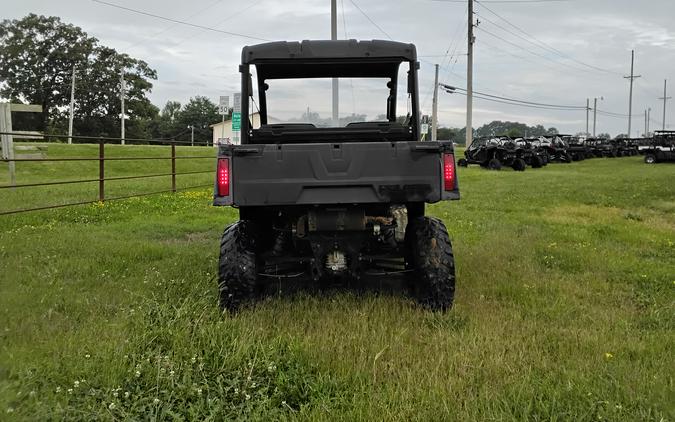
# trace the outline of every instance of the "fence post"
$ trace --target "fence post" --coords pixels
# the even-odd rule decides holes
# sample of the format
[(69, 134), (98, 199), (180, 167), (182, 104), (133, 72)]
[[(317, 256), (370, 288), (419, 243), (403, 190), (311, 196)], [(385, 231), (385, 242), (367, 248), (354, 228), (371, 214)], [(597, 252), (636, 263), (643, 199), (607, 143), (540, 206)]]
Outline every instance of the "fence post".
[(176, 191), (176, 162), (175, 145), (173, 142), (171, 145), (171, 159), (172, 171), (171, 169), (172, 175), (172, 192), (175, 193)]
[(104, 186), (105, 175), (104, 166), (105, 161), (104, 152), (104, 143), (101, 139), (99, 142), (99, 201), (103, 202), (105, 201)]

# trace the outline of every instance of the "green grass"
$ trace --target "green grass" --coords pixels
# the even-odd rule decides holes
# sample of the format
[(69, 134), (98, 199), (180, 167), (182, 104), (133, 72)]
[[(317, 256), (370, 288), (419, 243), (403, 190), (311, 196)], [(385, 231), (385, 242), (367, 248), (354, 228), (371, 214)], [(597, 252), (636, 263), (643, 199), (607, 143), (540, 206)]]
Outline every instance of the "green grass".
[[(223, 227), (237, 218), (232, 209), (210, 207), (210, 191), (204, 190), (0, 217), (0, 420), (91, 419), (260, 420), (573, 420), (675, 420), (675, 183), (675, 165), (646, 166), (635, 157), (550, 165), (540, 170), (488, 172), (477, 168), (459, 169), (462, 201), (429, 206), (429, 213), (444, 219), (454, 242), (458, 273), (455, 309), (444, 315), (423, 311), (402, 296), (340, 293), (269, 299), (235, 317), (218, 313), (215, 277), (218, 241)], [(71, 166), (19, 167), (20, 181), (69, 178), (97, 170), (77, 163)], [(95, 154), (92, 146), (50, 146), (49, 156)], [(119, 173), (160, 172), (167, 163), (127, 164), (118, 168)], [(0, 209), (25, 205), (18, 193), (0, 190)], [(46, 196), (65, 203), (67, 194), (96, 197), (96, 186)], [(159, 147), (108, 148), (120, 153), (165, 154)], [(149, 181), (127, 186), (138, 192), (157, 190)], [(46, 197), (33, 193), (31, 204), (40, 204)], [(192, 170), (212, 167), (212, 163), (193, 164)]]

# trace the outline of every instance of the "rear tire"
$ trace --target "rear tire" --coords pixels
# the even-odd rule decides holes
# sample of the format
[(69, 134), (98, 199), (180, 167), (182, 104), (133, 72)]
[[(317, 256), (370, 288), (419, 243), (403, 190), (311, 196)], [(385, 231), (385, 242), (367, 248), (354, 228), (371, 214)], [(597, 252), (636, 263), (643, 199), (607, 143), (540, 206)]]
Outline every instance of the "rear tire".
[(527, 166), (525, 161), (521, 158), (516, 158), (512, 166), (513, 170), (518, 171), (525, 171), (525, 170)]
[(452, 307), (455, 289), (455, 273), (454, 258), (451, 243), (446, 228), (440, 219), (427, 217), (420, 217), (411, 221), (407, 226), (406, 241), (408, 245), (414, 270), (414, 277), (410, 282), (413, 295), (419, 304), (425, 308), (434, 311), (447, 311)]
[(656, 157), (655, 155), (651, 154), (647, 154), (644, 158), (644, 162), (647, 164), (654, 164), (657, 162)]
[(256, 257), (257, 228), (253, 222), (246, 220), (241, 220), (227, 227), (222, 235), (220, 247), (219, 272), (218, 286), (219, 290), (219, 301), (221, 309), (235, 312), (247, 303), (255, 299), (259, 287)]
[(465, 159), (463, 158), (458, 160), (457, 165), (461, 167), (468, 167), (468, 161)]
[(494, 158), (489, 161), (487, 166), (489, 170), (501, 170), (502, 166), (501, 162), (496, 158)]
[(544, 163), (542, 158), (538, 156), (533, 156), (532, 159), (531, 163), (531, 167), (535, 168), (539, 168), (543, 167)]

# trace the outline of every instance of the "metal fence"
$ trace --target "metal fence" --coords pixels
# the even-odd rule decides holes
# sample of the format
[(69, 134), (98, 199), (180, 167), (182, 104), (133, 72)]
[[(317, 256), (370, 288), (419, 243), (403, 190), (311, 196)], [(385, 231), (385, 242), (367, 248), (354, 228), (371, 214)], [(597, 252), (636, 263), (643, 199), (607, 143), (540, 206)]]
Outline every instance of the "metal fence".
[[(213, 186), (213, 183), (177, 188), (176, 176), (214, 173), (214, 169), (199, 171), (176, 172), (176, 162), (180, 160), (209, 159), (215, 161), (216, 155), (212, 147), (208, 149), (214, 152), (209, 155), (198, 155), (176, 156), (176, 145), (187, 143), (178, 141), (163, 139), (133, 139), (125, 138), (125, 140), (145, 144), (157, 144), (170, 146), (170, 156), (162, 157), (139, 156), (125, 157), (105, 157), (105, 143), (111, 144), (113, 140), (122, 142), (120, 138), (73, 136), (74, 139), (81, 139), (91, 141), (88, 143), (98, 143), (98, 157), (29, 158), (10, 158), (0, 159), (0, 162), (14, 163), (23, 162), (76, 162), (81, 161), (98, 162), (98, 178), (86, 178), (74, 180), (32, 183), (14, 183), (7, 185), (0, 185), (0, 193), (4, 190), (47, 186), (91, 183), (98, 182), (98, 199), (85, 201), (71, 202), (63, 204), (40, 206), (0, 211), (0, 215), (5, 215), (96, 203), (166, 193), (173, 193), (186, 190)], [(106, 162), (113, 161), (143, 161), (146, 160), (166, 160), (171, 162), (171, 172), (141, 175), (106, 177)], [(164, 177), (171, 177), (171, 188), (156, 191), (117, 196), (106, 196), (106, 182), (111, 181), (144, 179)], [(64, 138), (64, 135), (42, 135), (46, 138)], [(0, 132), (0, 135), (13, 135), (16, 133), (6, 132)]]

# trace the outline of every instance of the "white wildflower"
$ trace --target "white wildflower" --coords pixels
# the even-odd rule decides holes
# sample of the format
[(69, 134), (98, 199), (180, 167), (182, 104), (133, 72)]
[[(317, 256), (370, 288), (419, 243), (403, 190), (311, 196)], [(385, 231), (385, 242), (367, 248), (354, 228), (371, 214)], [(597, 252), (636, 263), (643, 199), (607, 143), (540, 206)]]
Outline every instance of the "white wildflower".
[(116, 407), (115, 403), (111, 402), (108, 407), (110, 410), (114, 410)]
[(246, 400), (250, 400), (251, 396), (248, 394), (245, 395)]
[(139, 370), (136, 370), (135, 372), (135, 376), (136, 378), (140, 377), (141, 373)]

